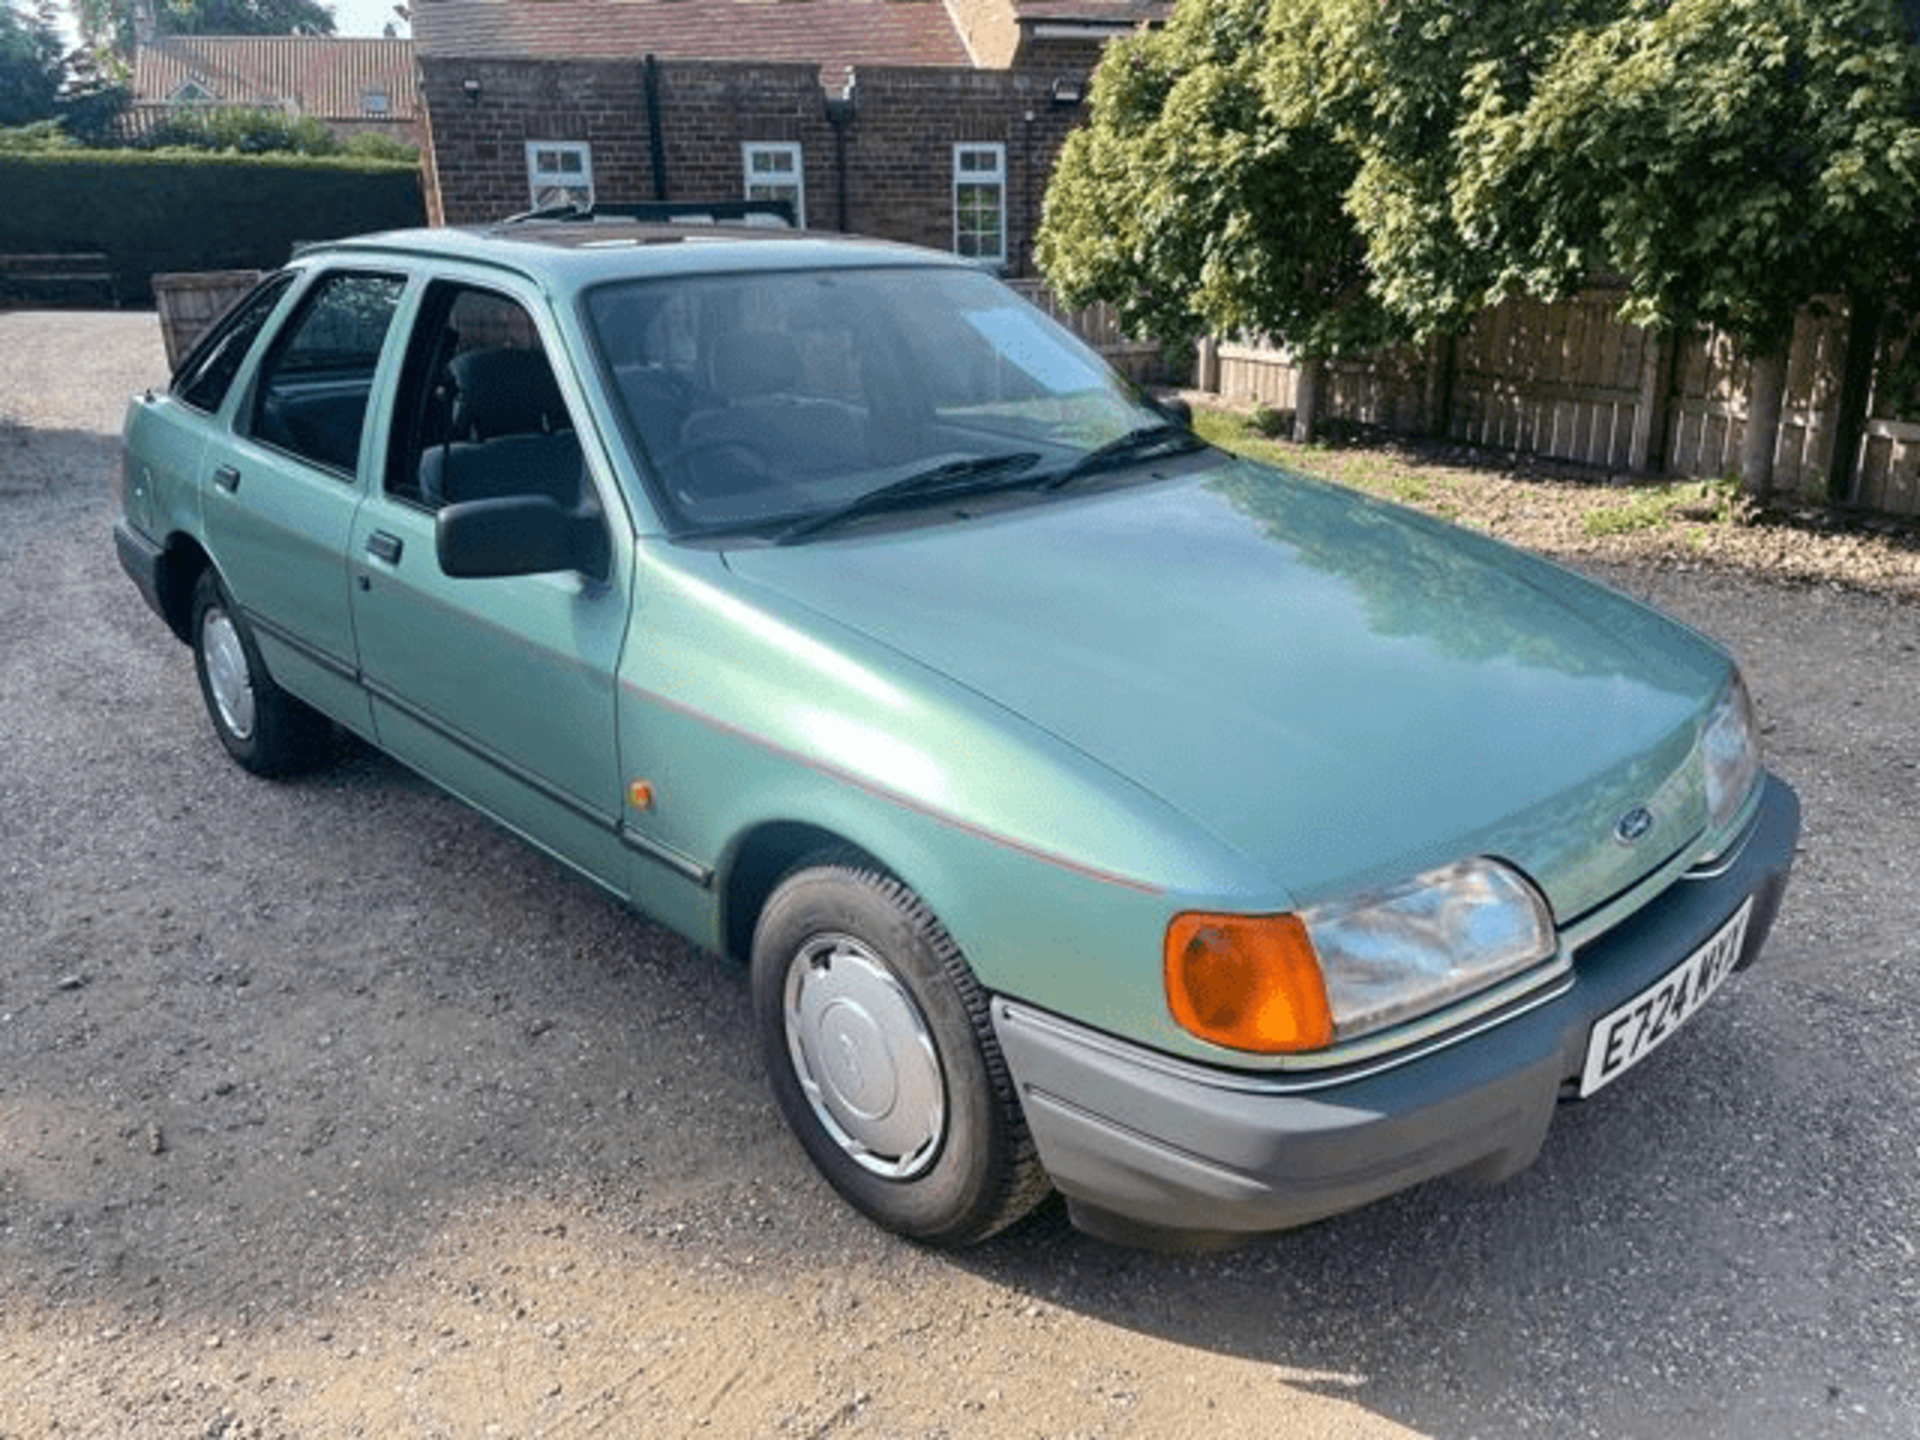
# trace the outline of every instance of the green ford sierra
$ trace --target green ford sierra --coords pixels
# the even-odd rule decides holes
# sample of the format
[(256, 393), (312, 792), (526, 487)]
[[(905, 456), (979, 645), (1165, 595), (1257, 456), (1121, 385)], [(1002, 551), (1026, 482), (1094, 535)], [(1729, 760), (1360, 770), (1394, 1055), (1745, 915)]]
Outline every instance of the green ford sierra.
[(1535, 1157), (1557, 1104), (1595, 1094), (1660, 1045), (1760, 950), (1784, 890), (1799, 826), (1795, 795), (1760, 766), (1751, 702), (1727, 655), (1682, 626), (1559, 568), (1417, 515), (1213, 451), (997, 280), (948, 255), (800, 233), (585, 217), (368, 237), (314, 248), (257, 287), (128, 418), (117, 555), (150, 604), (192, 651), (214, 734), (243, 767), (274, 776), (323, 761), (335, 726), (357, 734), (691, 941), (744, 964), (775, 1099), (816, 1167), (859, 1210), (906, 1236), (956, 1245), (994, 1234), (1058, 1189), (1083, 1229), (1137, 1244), (1210, 1241), (1307, 1223), (1446, 1173), (1502, 1178)]

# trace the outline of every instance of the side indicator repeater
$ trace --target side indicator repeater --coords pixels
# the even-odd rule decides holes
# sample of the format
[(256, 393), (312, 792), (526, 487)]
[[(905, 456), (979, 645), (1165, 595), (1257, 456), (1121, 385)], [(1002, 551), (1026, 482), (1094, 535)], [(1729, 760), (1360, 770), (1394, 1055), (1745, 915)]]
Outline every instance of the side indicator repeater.
[(627, 802), (631, 808), (642, 811), (651, 810), (655, 802), (655, 791), (651, 782), (644, 780), (635, 780), (630, 782), (627, 788)]

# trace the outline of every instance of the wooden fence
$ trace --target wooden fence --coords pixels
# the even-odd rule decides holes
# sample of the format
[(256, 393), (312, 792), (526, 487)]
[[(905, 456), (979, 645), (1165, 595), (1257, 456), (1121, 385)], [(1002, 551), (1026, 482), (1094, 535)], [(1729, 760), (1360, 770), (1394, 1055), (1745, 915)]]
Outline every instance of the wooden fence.
[(1130, 339), (1122, 333), (1117, 314), (1111, 306), (1101, 302), (1074, 313), (1062, 310), (1045, 280), (1019, 279), (1008, 282), (1012, 288), (1037, 307), (1066, 326), (1101, 353), (1115, 369), (1136, 383), (1152, 383), (1165, 378), (1166, 367), (1159, 345)]
[(202, 336), (261, 279), (262, 272), (250, 269), (208, 272), (160, 273), (151, 279), (169, 369), (174, 371)]
[[(1625, 472), (1717, 477), (1737, 474), (1748, 406), (1749, 370), (1725, 335), (1706, 331), (1665, 339), (1617, 320), (1618, 293), (1597, 290), (1562, 304), (1513, 299), (1482, 314), (1458, 338), (1330, 364), (1325, 373), (1318, 414), (1408, 432), (1418, 431)], [(1896, 415), (1902, 400), (1884, 382), (1894, 355), (1883, 345), (1848, 496), (1830, 497), (1849, 324), (1844, 306), (1836, 304), (1801, 314), (1792, 340), (1771, 491), (1778, 499), (1820, 502), (1837, 498), (1886, 514), (1920, 516), (1920, 424)], [(1299, 398), (1300, 369), (1283, 348), (1208, 340), (1197, 357), (1197, 386), (1230, 398), (1289, 411)]]

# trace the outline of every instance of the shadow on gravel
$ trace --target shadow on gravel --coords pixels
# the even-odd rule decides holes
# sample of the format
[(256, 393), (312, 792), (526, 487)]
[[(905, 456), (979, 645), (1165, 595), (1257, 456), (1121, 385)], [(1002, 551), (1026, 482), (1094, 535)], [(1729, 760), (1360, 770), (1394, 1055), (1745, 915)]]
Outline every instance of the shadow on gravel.
[[(1751, 1014), (1759, 971), (1730, 991), (1719, 1012), (1697, 1017), (1688, 1044), (1662, 1053), (1606, 1098), (1562, 1109), (1537, 1164), (1498, 1188), (1439, 1181), (1347, 1215), (1220, 1253), (1177, 1255), (1124, 1251), (1076, 1234), (1057, 1201), (1028, 1225), (957, 1262), (1045, 1301), (1144, 1335), (1277, 1367), (1290, 1385), (1349, 1400), (1434, 1437), (1540, 1434), (1799, 1435), (1872, 1414), (1887, 1434), (1920, 1434), (1910, 1387), (1912, 1354), (1886, 1339), (1912, 1313), (1914, 1264), (1899, 1200), (1916, 1191), (1899, 1119), (1865, 1117), (1832, 1096), (1847, 1087), (1842, 1063), (1812, 1055), (1798, 1074)], [(1786, 944), (1770, 960), (1777, 974), (1803, 959)]]
[(33, 430), (0, 417), (0, 560), (4, 560), (29, 533), (81, 508), (103, 508), (109, 504), (121, 453), (118, 438), (77, 430)]

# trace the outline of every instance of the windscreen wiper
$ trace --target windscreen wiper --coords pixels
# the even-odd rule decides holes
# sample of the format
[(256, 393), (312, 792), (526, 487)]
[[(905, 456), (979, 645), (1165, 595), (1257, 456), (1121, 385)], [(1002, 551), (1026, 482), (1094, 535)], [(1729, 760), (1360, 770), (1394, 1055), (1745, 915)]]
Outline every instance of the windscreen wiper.
[(1137, 428), (1101, 445), (1043, 482), (1042, 488), (1048, 490), (1058, 489), (1085, 476), (1137, 462), (1157, 453), (1185, 453), (1207, 444), (1184, 425), (1169, 421)]
[(1018, 477), (1040, 461), (1040, 454), (1031, 450), (969, 457), (945, 462), (891, 481), (839, 505), (805, 517), (781, 530), (774, 538), (775, 545), (790, 544), (847, 521), (898, 506), (934, 499), (998, 489), (1011, 477)]

